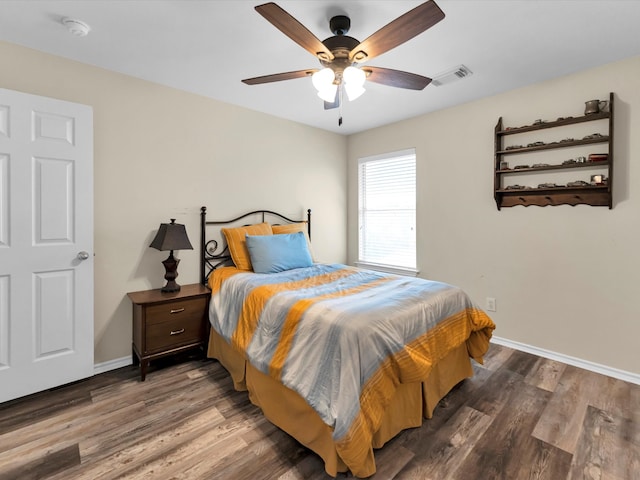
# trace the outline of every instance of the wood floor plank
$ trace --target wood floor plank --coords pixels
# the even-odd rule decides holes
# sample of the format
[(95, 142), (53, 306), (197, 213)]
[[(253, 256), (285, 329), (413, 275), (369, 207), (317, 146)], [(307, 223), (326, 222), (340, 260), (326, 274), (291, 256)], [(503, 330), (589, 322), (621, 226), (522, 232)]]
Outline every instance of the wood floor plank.
[(397, 474), (414, 458), (415, 454), (402, 446), (397, 442), (386, 445), (383, 449), (378, 450), (375, 455), (376, 465), (377, 469), (375, 474), (369, 478), (372, 480), (392, 480), (398, 478)]
[(491, 343), (489, 349), (487, 353), (484, 357), (484, 367), (490, 370), (496, 370), (504, 365), (504, 363), (515, 351), (513, 349), (499, 345), (495, 343)]
[[(83, 417), (76, 418), (71, 421), (59, 425), (46, 436), (34, 435), (32, 430), (38, 431), (41, 424), (47, 422), (40, 422), (31, 429), (28, 436), (24, 435), (23, 429), (8, 434), (8, 438), (4, 439), (4, 443), (13, 437), (16, 444), (15, 448), (10, 448), (0, 453), (0, 468), (19, 468), (37, 461), (51, 446), (56, 449), (74, 446), (78, 450), (78, 443), (86, 436), (91, 435), (109, 428), (113, 423), (119, 421), (128, 422), (145, 415), (145, 406), (142, 401), (137, 403), (106, 414), (87, 414)], [(24, 441), (26, 437), (30, 441)]]
[(0, 466), (0, 480), (38, 480), (47, 478), (59, 472), (65, 472), (70, 468), (80, 463), (80, 456), (77, 444), (73, 444), (50, 451), (36, 460), (14, 467), (5, 468)]
[[(328, 475), (324, 470), (324, 464), (318, 456), (311, 454), (302, 459), (302, 460), (290, 468), (281, 475), (277, 477), (277, 480), (329, 480), (334, 478)], [(342, 479), (348, 477), (344, 474), (338, 474), (335, 478)]]
[(91, 397), (89, 393), (85, 391), (79, 391), (75, 389), (66, 389), (68, 390), (54, 391), (50, 390), (33, 395), (29, 397), (22, 402), (15, 401), (4, 404), (0, 404), (0, 432), (7, 433), (51, 417), (55, 416), (68, 409), (71, 409), (81, 405), (86, 405), (91, 403)]
[(640, 477), (640, 425), (635, 424), (633, 420), (616, 416), (600, 409), (589, 406), (585, 417), (581, 439), (579, 446), (572, 462), (569, 480), (610, 478), (621, 479), (631, 479)]
[[(165, 422), (165, 429), (124, 448), (119, 450), (98, 462), (92, 462), (70, 470), (69, 474), (76, 475), (95, 480), (102, 480), (120, 478), (163, 456), (208, 430), (215, 430), (217, 434), (220, 428), (219, 424), (223, 419), (214, 406), (196, 416), (193, 416), (172, 428), (166, 428)], [(57, 477), (52, 477), (57, 480), (65, 480), (64, 473)], [(227, 425), (225, 430), (230, 429)]]
[(204, 382), (189, 389), (189, 397), (181, 397), (181, 401), (174, 401), (174, 396), (170, 396), (155, 404), (155, 410), (147, 409), (147, 414), (139, 416), (133, 419), (121, 418), (114, 418), (109, 427), (101, 431), (97, 431), (95, 435), (87, 435), (79, 440), (81, 454), (84, 462), (98, 462), (118, 451), (134, 445), (167, 429), (167, 424), (169, 417), (172, 423), (179, 424), (187, 420), (205, 410), (211, 409), (211, 403), (207, 397), (208, 385)]
[(522, 375), (523, 377), (527, 377), (532, 372), (538, 369), (539, 364), (543, 361), (543, 359), (530, 353), (520, 351), (516, 351), (504, 362), (503, 367), (515, 373)]
[(493, 419), (489, 416), (472, 408), (463, 406), (454, 417), (436, 432), (429, 440), (428, 447), (421, 449), (419, 454), (405, 467), (400, 472), (395, 478), (399, 480), (420, 480), (425, 479), (444, 480), (450, 478), (474, 447), (491, 423)]
[(467, 401), (467, 405), (493, 417), (497, 415), (512, 398), (514, 393), (525, 386), (523, 376), (504, 368), (492, 373)]
[[(164, 452), (160, 455), (156, 455), (150, 460), (137, 468), (131, 469), (119, 474), (117, 478), (124, 480), (154, 480), (159, 474), (166, 478), (178, 478), (187, 470), (196, 471), (200, 470), (209, 471), (209, 462), (213, 460), (214, 465), (218, 461), (226, 456), (239, 451), (246, 451), (247, 445), (238, 434), (238, 430), (231, 430), (228, 420), (226, 425), (211, 423), (209, 418), (199, 417), (200, 427), (197, 427), (197, 435), (190, 435), (189, 439), (177, 447)], [(252, 422), (244, 422), (233, 425), (236, 429), (254, 428)], [(192, 428), (190, 433), (195, 433), (196, 429)]]
[[(553, 480), (565, 478), (570, 467), (571, 455), (531, 437), (531, 433), (551, 394), (545, 391), (521, 382), (520, 389), (511, 391), (511, 398), (494, 418), (490, 426), (478, 441), (473, 449), (451, 477), (456, 479), (485, 478), (499, 478), (508, 479), (531, 478)], [(536, 477), (530, 477), (532, 467), (536, 473)], [(527, 475), (523, 476), (525, 470)]]
[(593, 377), (585, 372), (573, 366), (567, 366), (550, 401), (542, 415), (533, 432), (533, 436), (572, 454), (575, 452), (589, 400), (593, 395)]
[(554, 392), (567, 365), (557, 361), (549, 359), (540, 359), (535, 368), (525, 376), (525, 382), (529, 384), (548, 391)]

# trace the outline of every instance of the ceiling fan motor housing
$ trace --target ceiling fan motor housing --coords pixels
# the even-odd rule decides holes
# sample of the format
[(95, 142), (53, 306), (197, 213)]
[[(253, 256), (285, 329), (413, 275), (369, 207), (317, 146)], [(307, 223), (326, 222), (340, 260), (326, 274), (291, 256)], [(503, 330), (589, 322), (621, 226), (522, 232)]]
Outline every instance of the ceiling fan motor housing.
[(350, 18), (343, 15), (338, 15), (340, 16), (335, 16), (331, 18), (329, 24), (331, 32), (335, 35), (340, 36), (344, 35), (349, 32), (350, 26)]
[(336, 76), (353, 63), (349, 58), (349, 54), (360, 42), (356, 39), (352, 37), (344, 35), (327, 38), (322, 42), (331, 52), (334, 56), (334, 59), (329, 61), (318, 57), (321, 64), (325, 67), (332, 68), (336, 72)]

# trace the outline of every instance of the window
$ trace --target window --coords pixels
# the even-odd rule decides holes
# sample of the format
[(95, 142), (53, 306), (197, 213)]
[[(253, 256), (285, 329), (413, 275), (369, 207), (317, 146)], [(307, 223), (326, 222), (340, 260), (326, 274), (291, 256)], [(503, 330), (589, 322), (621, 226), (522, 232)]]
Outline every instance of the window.
[(416, 164), (415, 149), (402, 151), (360, 159), (358, 167), (359, 187), (359, 256), (357, 264), (365, 267), (416, 275)]

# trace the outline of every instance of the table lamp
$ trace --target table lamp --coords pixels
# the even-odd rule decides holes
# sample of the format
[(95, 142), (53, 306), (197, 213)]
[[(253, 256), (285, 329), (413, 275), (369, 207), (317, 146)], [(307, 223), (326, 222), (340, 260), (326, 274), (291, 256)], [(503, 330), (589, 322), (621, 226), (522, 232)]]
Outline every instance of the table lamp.
[(174, 292), (179, 291), (181, 287), (175, 282), (175, 278), (178, 276), (177, 269), (180, 260), (173, 257), (173, 250), (193, 249), (187, 235), (186, 230), (184, 225), (175, 223), (175, 219), (171, 219), (171, 223), (162, 223), (155, 237), (149, 247), (164, 251), (170, 250), (170, 254), (168, 258), (162, 262), (166, 271), (164, 278), (167, 280), (167, 284), (160, 290), (163, 292)]

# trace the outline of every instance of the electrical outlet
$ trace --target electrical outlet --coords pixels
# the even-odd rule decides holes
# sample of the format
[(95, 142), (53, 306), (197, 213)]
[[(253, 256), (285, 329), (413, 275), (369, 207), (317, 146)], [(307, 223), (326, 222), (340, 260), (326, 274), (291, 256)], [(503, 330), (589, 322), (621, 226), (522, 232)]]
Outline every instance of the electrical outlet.
[(486, 310), (491, 312), (495, 312), (496, 310), (496, 299), (491, 297), (487, 297), (486, 300)]

